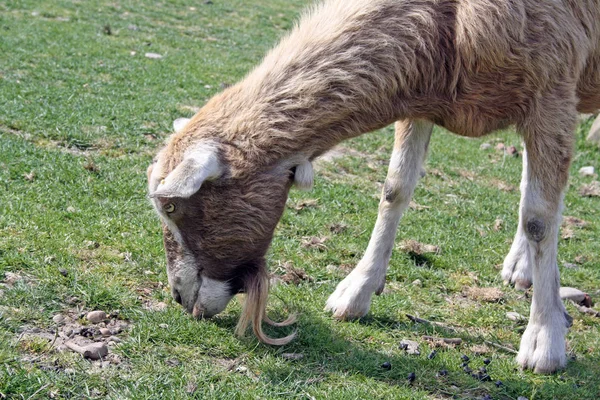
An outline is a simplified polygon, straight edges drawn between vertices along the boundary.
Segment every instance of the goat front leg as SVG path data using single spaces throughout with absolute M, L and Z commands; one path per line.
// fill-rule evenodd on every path
M 569 102 L 556 102 L 556 107 L 549 108 L 552 112 L 538 113 L 535 121 L 523 127 L 527 154 L 525 181 L 523 187 L 520 225 L 527 243 L 521 248 L 531 262 L 534 289 L 528 325 L 522 337 L 517 362 L 524 368 L 531 368 L 537 373 L 550 373 L 565 366 L 566 360 L 566 351 L 565 336 L 572 320 L 567 313 L 559 295 L 560 279 L 557 261 L 558 232 L 560 223 L 563 193 L 567 183 L 569 165 L 572 154 L 573 138 L 576 116 L 574 111 L 570 114 L 558 109 Z
M 404 211 L 408 206 L 421 173 L 423 162 L 425 158 L 433 126 L 431 122 L 420 120 L 406 120 L 395 123 L 395 142 L 387 176 L 380 201 L 377 220 L 365 254 L 351 273 L 341 282 L 327 300 L 325 309 L 332 312 L 334 317 L 338 319 L 347 319 L 360 318 L 368 313 L 373 293 L 379 295 L 383 291 L 386 273 L 394 243 L 397 229 L 400 219 Z

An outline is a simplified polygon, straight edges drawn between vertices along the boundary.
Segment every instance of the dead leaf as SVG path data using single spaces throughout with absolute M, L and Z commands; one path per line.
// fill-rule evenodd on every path
M 285 262 L 282 267 L 286 272 L 281 278 L 282 281 L 289 284 L 293 284 L 297 285 L 304 281 L 312 282 L 313 278 L 308 275 L 303 269 L 294 267 L 290 262 Z
M 329 226 L 330 231 L 335 234 L 338 234 L 346 230 L 349 227 L 345 224 L 341 223 L 334 223 Z
M 503 224 L 503 220 L 498 218 L 498 219 L 495 220 L 494 225 L 493 227 L 494 231 L 498 231 L 502 229 Z
M 580 188 L 579 192 L 581 196 L 586 197 L 600 197 L 600 182 L 598 181 L 594 181 L 589 184 L 585 185 L 584 185 Z
M 587 226 L 588 222 L 573 216 L 564 216 L 563 219 L 562 226 L 571 227 L 575 227 L 582 228 Z
M 296 205 L 292 206 L 292 208 L 298 211 L 300 211 L 306 208 L 311 208 L 316 207 L 318 203 L 318 199 L 304 199 L 306 200 L 299 201 Z
M 496 288 L 492 287 L 466 287 L 464 292 L 469 299 L 476 301 L 494 302 L 498 302 L 503 299 L 504 293 L 500 290 Z
M 31 182 L 32 181 L 35 179 L 36 175 L 34 171 L 30 171 L 32 172 L 26 173 L 23 176 L 26 180 Z
M 411 239 L 409 239 L 401 242 L 397 247 L 402 251 L 419 255 L 431 253 L 436 254 L 440 254 L 441 250 L 439 246 L 428 244 L 423 244 Z
M 492 186 L 493 186 L 500 190 L 508 192 L 511 192 L 517 189 L 514 186 L 507 183 L 501 180 L 497 179 L 492 179 L 491 182 Z
M 476 175 L 474 172 L 466 170 L 461 170 L 457 172 L 459 172 L 459 175 L 469 180 L 469 181 L 473 181 L 476 176 Z
M 472 345 L 471 348 L 470 348 L 473 353 L 477 355 L 481 355 L 489 353 L 491 349 L 488 346 L 480 344 L 475 344 L 477 345 Z
M 328 249 L 324 243 L 330 238 L 328 237 L 305 237 L 302 241 L 302 247 L 307 248 L 312 248 L 322 250 Z

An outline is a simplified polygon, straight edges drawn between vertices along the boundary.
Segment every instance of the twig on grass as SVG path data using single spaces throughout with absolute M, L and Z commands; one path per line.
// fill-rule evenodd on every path
M 587 314 L 600 318 L 600 312 L 593 309 L 577 303 L 576 302 L 571 300 L 572 304 L 581 312 Z
M 483 342 L 497 348 L 512 354 L 518 354 L 518 352 L 517 351 L 513 349 L 502 345 L 498 343 L 493 342 L 486 340 Z

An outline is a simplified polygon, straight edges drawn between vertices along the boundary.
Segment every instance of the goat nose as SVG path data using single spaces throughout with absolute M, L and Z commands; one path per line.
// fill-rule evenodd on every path
M 194 318 L 201 318 L 204 316 L 205 310 L 205 309 L 201 307 L 196 304 L 193 308 L 192 314 Z
M 181 296 L 177 290 L 175 289 L 173 289 L 172 292 L 173 297 L 175 301 L 181 305 L 182 304 L 182 300 Z

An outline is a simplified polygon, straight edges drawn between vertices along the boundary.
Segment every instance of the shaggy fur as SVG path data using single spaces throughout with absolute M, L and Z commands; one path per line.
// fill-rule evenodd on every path
M 352 318 L 366 314 L 372 294 L 382 288 L 398 221 L 412 193 L 427 147 L 432 122 L 458 134 L 475 137 L 515 124 L 528 149 L 524 164 L 519 228 L 503 269 L 503 278 L 522 287 L 536 283 L 529 326 L 523 337 L 518 362 L 539 372 L 551 372 L 565 365 L 564 336 L 567 320 L 558 293 L 559 280 L 556 262 L 556 244 L 562 201 L 571 156 L 577 112 L 592 112 L 600 107 L 600 3 L 596 0 L 477 0 L 330 0 L 314 7 L 247 78 L 214 97 L 177 133 L 172 136 L 149 174 L 149 191 L 164 223 L 170 276 L 176 276 L 179 270 L 197 268 L 199 282 L 204 276 L 232 283 L 232 292 L 250 290 L 259 307 L 245 307 L 242 328 L 252 319 L 255 333 L 263 320 L 266 291 L 264 256 L 282 211 L 295 170 L 342 141 L 404 119 L 397 127 L 396 144 L 378 220 L 369 248 L 384 249 L 383 255 L 369 249 L 357 267 L 338 287 L 326 306 L 339 318 Z M 184 160 L 208 177 L 211 170 L 221 174 L 203 180 L 194 195 L 179 195 L 172 185 L 161 186 Z M 189 155 L 191 150 L 212 148 L 213 159 L 208 167 Z M 203 307 L 200 299 L 183 302 L 191 313 L 194 306 Z

